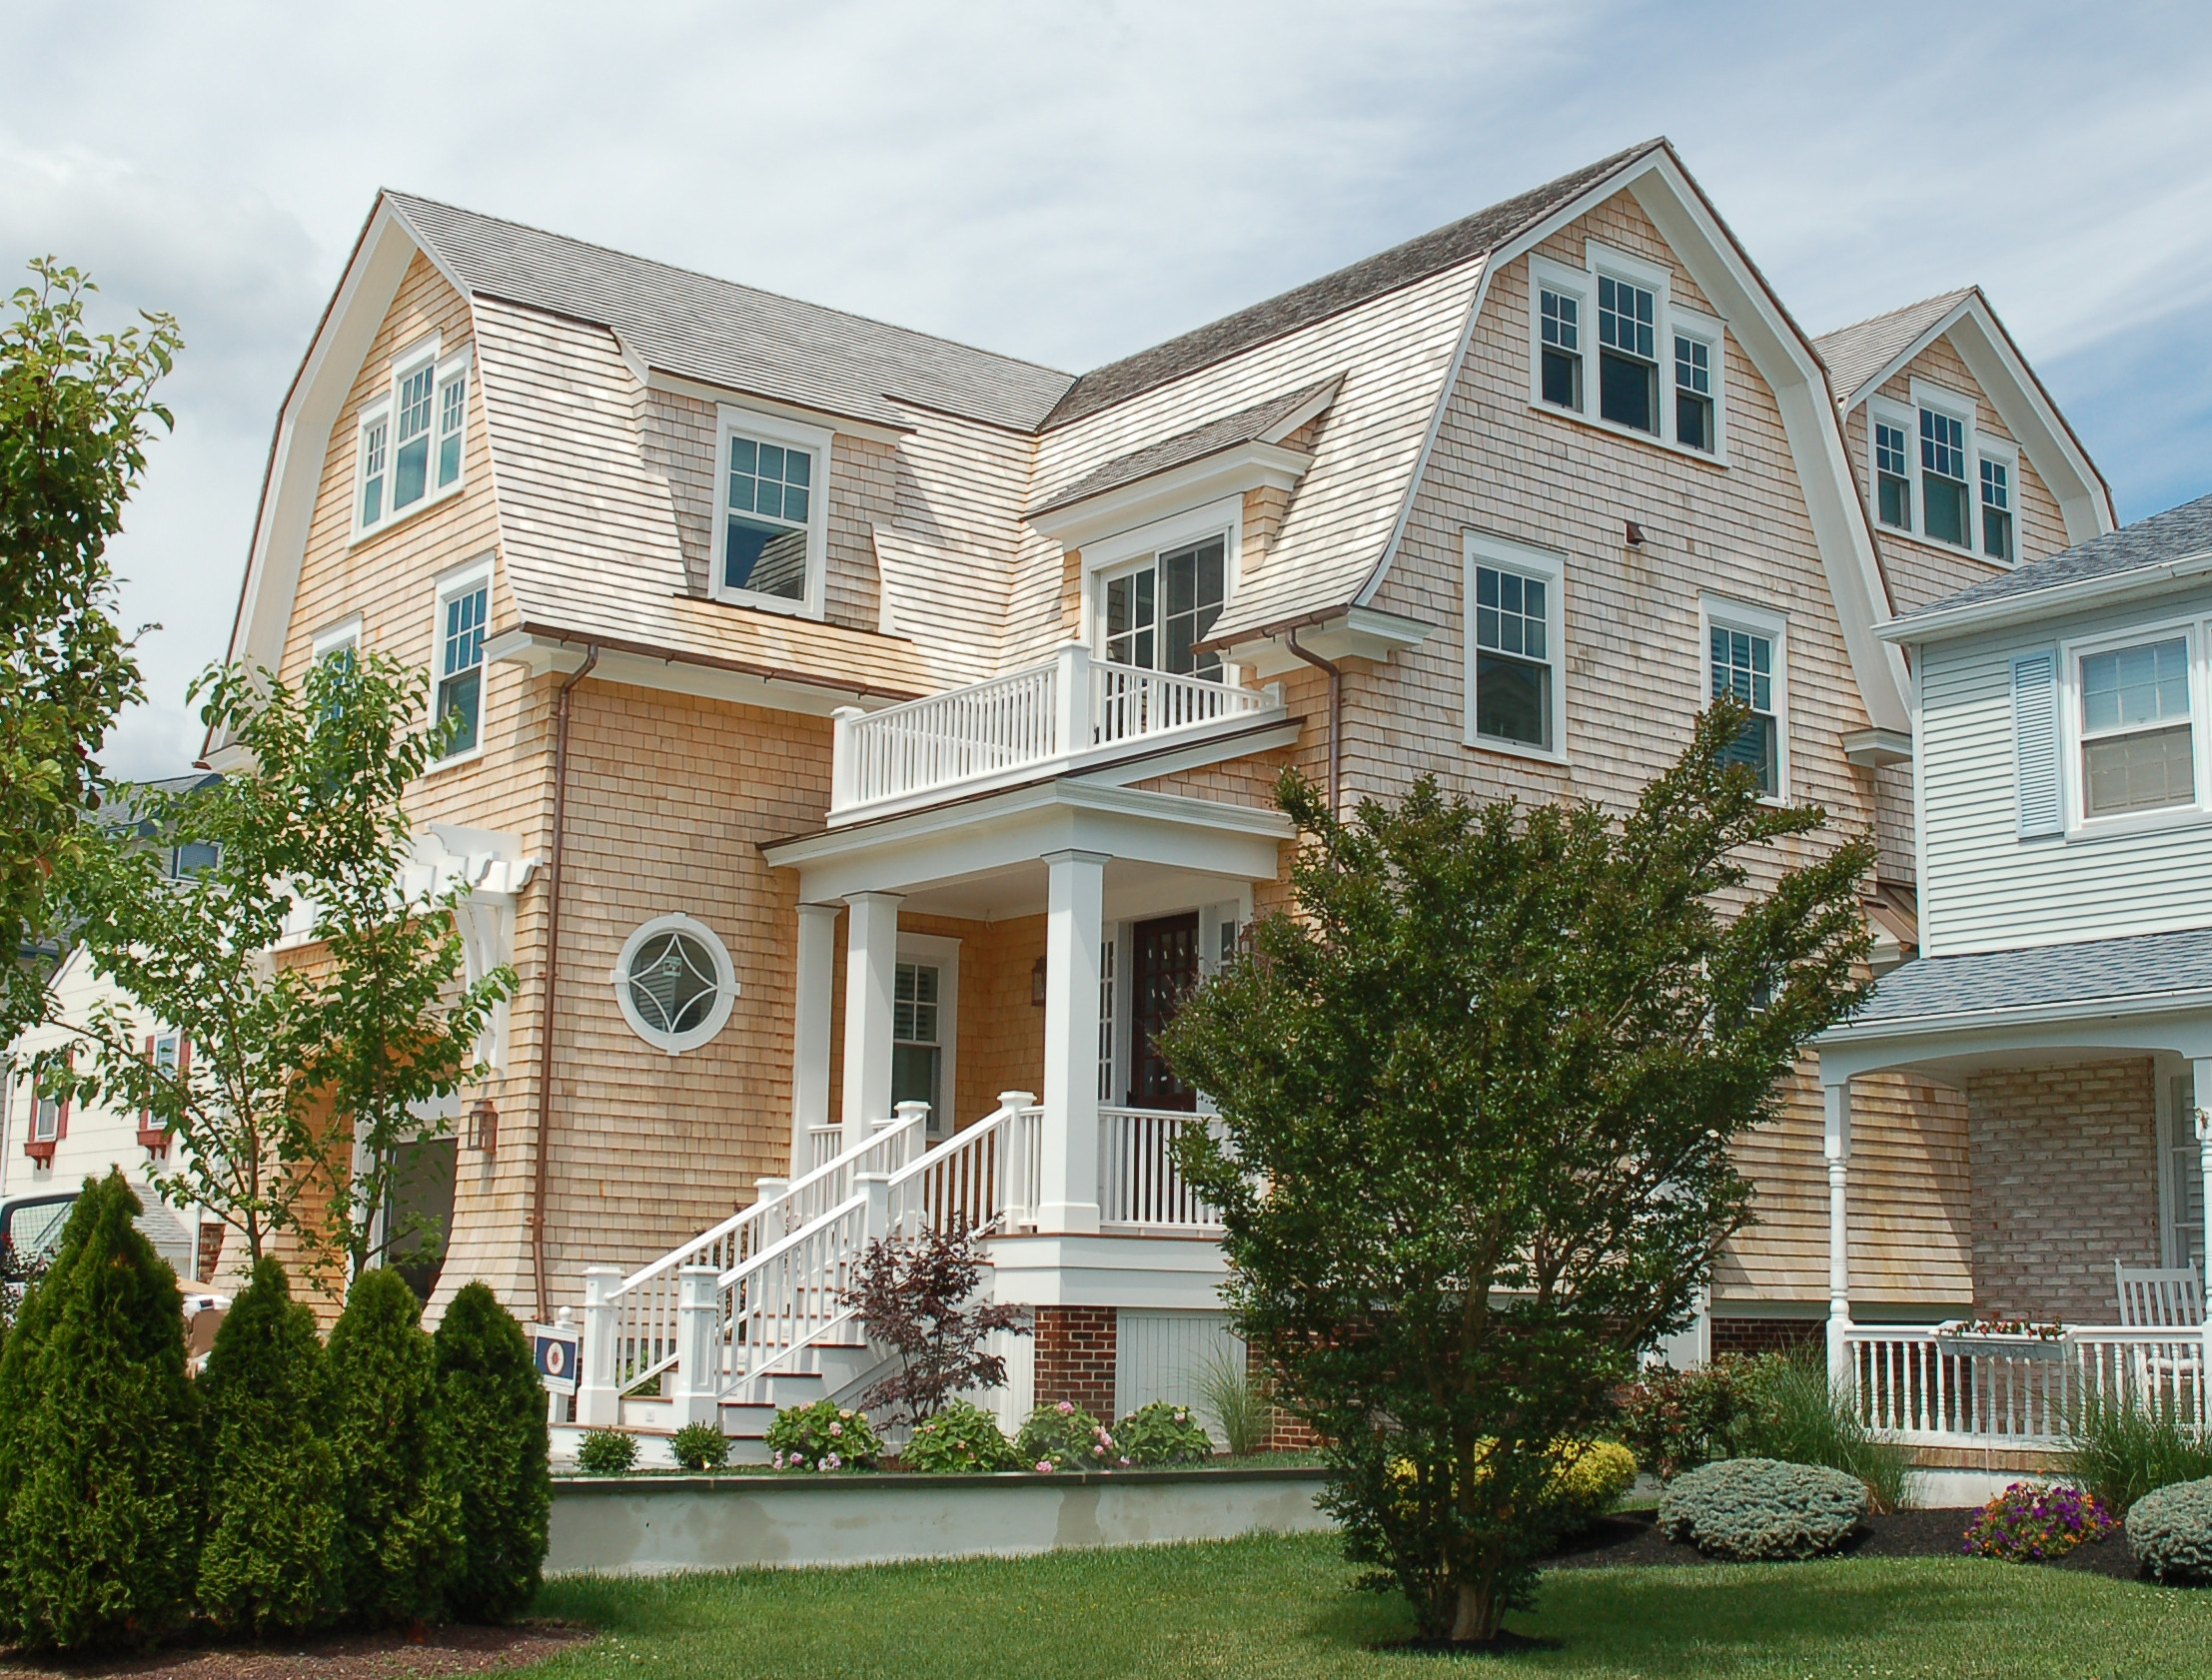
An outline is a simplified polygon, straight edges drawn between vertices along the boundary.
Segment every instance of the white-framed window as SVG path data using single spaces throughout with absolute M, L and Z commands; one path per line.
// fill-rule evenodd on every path
M 1215 680 L 1230 676 L 1217 653 L 1196 651 L 1235 592 L 1242 513 L 1242 497 L 1231 497 L 1086 544 L 1084 551 L 1086 608 L 1094 653 L 1110 662 Z
M 1977 495 L 1980 549 L 1983 557 L 2009 565 L 2015 561 L 2015 521 L 2018 462 L 2016 452 L 1991 437 L 1979 438 Z
M 1909 532 L 1913 529 L 1911 478 L 1911 446 L 1908 428 L 1894 419 L 1875 418 L 1870 421 L 1877 497 L 1877 517 L 1883 525 Z
M 1464 630 L 1467 661 L 1463 739 L 1468 745 L 1557 760 L 1565 754 L 1564 637 L 1564 558 L 1556 553 L 1474 531 L 1463 532 Z
M 1740 602 L 1708 599 L 1701 604 L 1700 629 L 1705 679 L 1702 689 L 1708 701 L 1730 693 L 1749 707 L 1752 714 L 1742 733 L 1722 755 L 1725 762 L 1746 764 L 1757 773 L 1762 794 L 1775 801 L 1786 800 L 1788 787 L 1787 650 L 1786 621 L 1778 615 Z
M 1725 453 L 1724 324 L 1674 301 L 1669 269 L 1588 240 L 1585 267 L 1577 269 L 1545 257 L 1530 257 L 1531 402 L 1541 408 L 1570 413 L 1607 428 L 1639 435 L 1719 460 Z
M 436 335 L 403 351 L 390 365 L 389 385 L 364 407 L 357 421 L 354 527 L 357 540 L 457 491 L 464 480 L 471 349 L 466 346 L 443 358 Z
M 2079 815 L 2084 822 L 2198 805 L 2197 755 L 2195 751 L 2194 629 L 2173 625 L 2151 634 L 2070 649 L 2075 705 Z
M 311 642 L 311 660 L 319 661 L 335 653 L 359 649 L 365 623 L 361 614 L 357 613 L 314 633 Z
M 645 1042 L 674 1056 L 695 1049 L 712 1040 L 725 1025 L 739 990 L 725 945 L 704 923 L 682 913 L 654 917 L 637 928 L 625 942 L 610 977 L 619 1009 L 630 1028 Z
M 1956 416 L 1923 407 L 1919 412 L 1922 520 L 1923 530 L 1929 539 L 1960 547 L 1972 546 L 1970 500 L 1964 420 Z
M 481 748 L 485 671 L 484 644 L 488 622 L 491 569 L 489 562 L 479 562 L 439 583 L 432 644 L 434 717 L 459 719 L 442 761 L 453 762 L 474 754 Z
M 892 1103 L 919 1101 L 931 1106 L 926 1131 L 932 1137 L 942 1136 L 957 1124 L 954 1111 L 956 1067 L 959 939 L 901 933 L 895 962 L 892 1045 Z
M 713 540 L 713 594 L 733 602 L 809 616 L 821 616 L 825 590 L 827 489 L 832 433 L 822 428 L 755 412 L 726 408 L 719 411 L 717 489 L 718 507 Z
M 1882 527 L 2007 564 L 2014 563 L 2018 456 L 2013 444 L 1979 429 L 1975 400 L 1915 377 L 1909 383 L 1910 403 L 1875 397 L 1868 404 L 1867 428 L 1868 468 L 1874 488 L 1874 515 Z

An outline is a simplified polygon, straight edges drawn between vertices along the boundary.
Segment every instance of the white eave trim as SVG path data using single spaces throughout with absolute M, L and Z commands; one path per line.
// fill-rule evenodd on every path
M 1267 634 L 1208 644 L 1221 650 L 1225 658 L 1268 678 L 1311 667 L 1287 645 L 1294 633 L 1300 647 L 1325 659 L 1357 658 L 1381 662 L 1418 645 L 1436 630 L 1432 624 L 1364 606 L 1352 606 L 1330 615 L 1318 616 L 1308 623 L 1287 626 Z
M 1029 525 L 1071 549 L 1188 509 L 1265 486 L 1291 491 L 1314 462 L 1312 453 L 1255 438 L 1026 517 Z
M 863 691 L 792 673 L 747 671 L 670 656 L 653 656 L 602 644 L 591 680 L 742 704 L 783 712 L 826 717 L 842 705 L 876 709 L 914 697 Z M 588 636 L 552 636 L 513 627 L 488 638 L 483 649 L 488 663 L 518 663 L 534 678 L 554 671 L 570 675 L 583 666 L 592 642 Z
M 1958 637 L 2161 592 L 2173 584 L 2191 582 L 2212 573 L 2212 549 L 2176 560 L 2068 583 L 2055 584 L 1951 608 L 1923 612 L 1877 625 L 1877 635 L 1897 645 L 1913 645 Z
M 1840 738 L 1846 759 L 1854 765 L 1873 768 L 1909 762 L 1913 755 L 1912 739 L 1908 732 L 1881 728 L 1845 732 Z
M 2037 1005 L 1947 1011 L 1941 1014 L 1844 1025 L 1828 1029 L 1813 1039 L 1814 1048 L 1854 1048 L 1898 1040 L 1914 1040 L 1945 1034 L 2056 1025 L 2212 1010 L 2212 989 L 2194 988 L 2185 991 L 2139 994 Z

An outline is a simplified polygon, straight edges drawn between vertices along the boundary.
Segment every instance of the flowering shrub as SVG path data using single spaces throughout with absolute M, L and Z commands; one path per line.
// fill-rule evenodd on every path
M 590 1429 L 584 1433 L 576 1453 L 576 1467 L 586 1474 L 616 1476 L 626 1474 L 633 1466 L 637 1450 L 636 1437 L 616 1429 Z
M 929 1418 L 917 1424 L 900 1455 L 900 1469 L 928 1473 L 992 1472 L 1017 1468 L 1021 1462 L 1014 1444 L 1005 1438 L 991 1414 L 968 1401 L 955 1399 Z
M 863 1412 L 838 1406 L 826 1398 L 807 1406 L 781 1408 L 766 1432 L 765 1443 L 771 1453 L 771 1467 L 781 1470 L 833 1471 L 871 1468 L 884 1445 Z
M 1616 1392 L 1624 1439 L 1636 1458 L 1665 1481 L 1729 1452 L 1729 1433 L 1786 1361 L 1778 1354 L 1751 1359 L 1724 1354 L 1706 1366 L 1678 1371 L 1664 1365 L 1656 1366 Z
M 2067 1331 L 2064 1323 L 2056 1321 L 2045 1322 L 1999 1318 L 1979 1318 L 1971 1320 L 1948 1321 L 1938 1326 L 1938 1336 L 2007 1336 L 2049 1341 L 2061 1340 Z
M 1567 1515 L 1570 1526 L 1582 1526 L 1606 1512 L 1636 1483 L 1639 1465 L 1631 1450 L 1615 1440 L 1564 1443 L 1557 1451 L 1558 1467 L 1551 1482 L 1554 1496 Z
M 1096 1417 L 1064 1399 L 1054 1405 L 1039 1405 L 1025 1423 L 1015 1443 L 1020 1467 L 1043 1473 L 1066 1470 L 1126 1468 L 1132 1464 L 1113 1435 Z
M 1986 1504 L 1964 1535 L 1963 1549 L 1967 1554 L 2024 1562 L 2043 1561 L 2061 1556 L 2085 1541 L 2102 1538 L 2118 1525 L 2101 1499 L 2070 1486 L 2015 1482 Z
M 1213 1456 L 1213 1440 L 1187 1407 L 1158 1400 L 1125 1415 L 1112 1431 L 1122 1456 L 1139 1467 L 1204 1462 Z

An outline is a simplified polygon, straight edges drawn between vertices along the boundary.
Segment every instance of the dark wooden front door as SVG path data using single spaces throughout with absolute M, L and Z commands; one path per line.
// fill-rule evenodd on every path
M 1131 1107 L 1194 1112 L 1197 1092 L 1175 1077 L 1157 1051 L 1157 1039 L 1183 998 L 1199 979 L 1199 916 L 1194 912 L 1137 924 L 1134 930 L 1133 1014 L 1131 1052 L 1132 1072 Z

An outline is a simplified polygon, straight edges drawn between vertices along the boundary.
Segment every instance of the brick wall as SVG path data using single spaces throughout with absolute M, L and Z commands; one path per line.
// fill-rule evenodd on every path
M 1715 1315 L 1711 1321 L 1711 1353 L 1716 1357 L 1729 1354 L 1752 1356 L 1776 1352 L 1788 1354 L 1825 1348 L 1825 1321 L 1806 1318 L 1725 1317 Z
M 1034 1311 L 1034 1402 L 1042 1406 L 1068 1400 L 1104 1420 L 1114 1416 L 1118 1346 L 1118 1312 L 1112 1307 L 1039 1306 Z
M 1976 1308 L 1982 1313 L 2103 1324 L 2117 1320 L 2112 1263 L 2154 1264 L 2159 1257 L 2154 1081 L 2151 1062 L 2143 1059 L 2008 1070 L 1974 1077 L 1967 1085 L 1972 1186 L 1973 1266 Z

